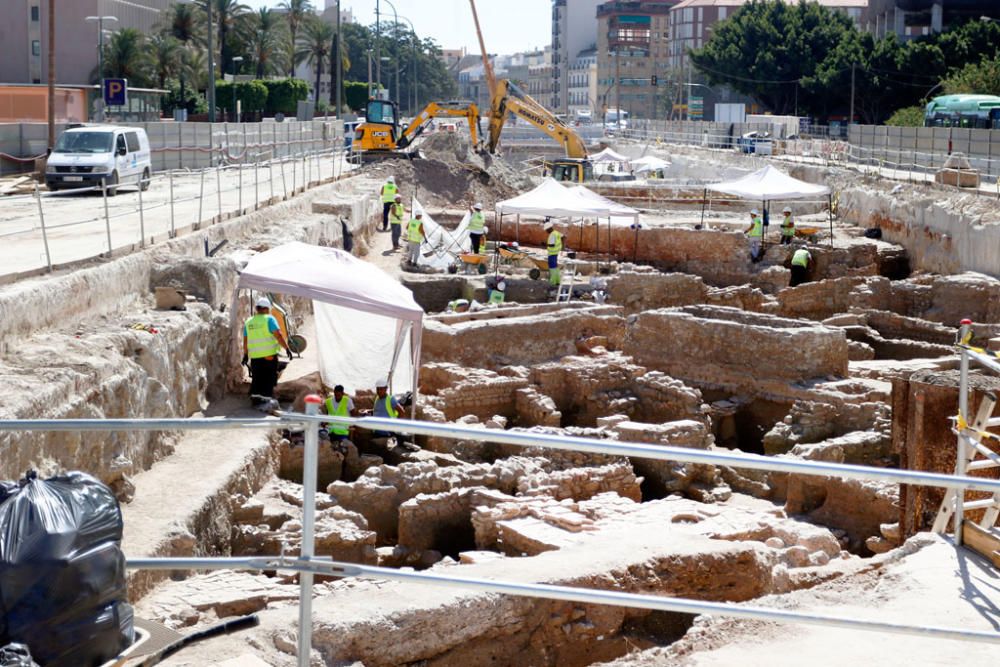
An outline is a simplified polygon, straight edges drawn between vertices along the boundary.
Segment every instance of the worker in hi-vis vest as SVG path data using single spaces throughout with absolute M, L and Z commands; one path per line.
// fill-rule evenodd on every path
M 476 253 L 481 253 L 481 241 L 483 240 L 485 228 L 485 218 L 482 212 L 483 206 L 481 203 L 476 203 L 472 209 L 468 225 L 468 229 L 471 243 L 469 252 Z
M 763 235 L 763 222 L 760 216 L 758 209 L 754 208 L 750 212 L 751 221 L 750 226 L 743 232 L 748 235 L 750 250 L 750 256 L 752 261 L 756 262 L 760 257 Z
M 386 182 L 382 187 L 380 191 L 381 198 L 383 205 L 382 225 L 381 230 L 388 231 L 388 222 L 390 209 L 393 204 L 398 193 L 398 188 L 394 181 L 394 177 L 389 176 Z
M 402 410 L 399 402 L 395 397 L 388 393 L 388 378 L 382 377 L 376 383 L 376 395 L 374 399 L 373 410 L 373 416 L 377 417 L 394 419 L 398 418 Z M 376 430 L 372 433 L 376 437 L 389 437 L 393 433 L 386 431 Z
M 281 332 L 277 320 L 270 314 L 271 304 L 269 299 L 262 297 L 256 303 L 256 314 L 246 320 L 243 329 L 243 365 L 249 364 L 251 379 L 250 395 L 253 401 L 258 402 L 253 397 L 271 398 L 278 378 L 278 358 L 282 349 L 286 350 L 289 358 L 293 357 L 291 351 Z
M 417 211 L 407 224 L 407 239 L 408 243 L 407 258 L 408 263 L 412 266 L 417 266 L 421 247 L 426 237 L 422 219 L 422 212 Z
M 563 237 L 561 233 L 555 230 L 554 225 L 551 221 L 546 221 L 544 228 L 548 234 L 547 243 L 549 278 L 550 285 L 554 286 L 558 286 L 560 281 L 560 270 L 558 266 L 559 253 L 563 250 Z
M 505 302 L 505 294 L 506 284 L 504 280 L 499 280 L 494 289 L 490 290 L 489 295 L 488 303 L 498 305 Z
M 790 245 L 795 235 L 795 228 L 791 208 L 787 206 L 783 208 L 783 218 L 780 227 L 781 235 L 781 239 L 780 243 L 783 245 Z
M 330 416 L 341 417 L 350 417 L 357 416 L 354 403 L 350 396 L 346 395 L 343 385 L 335 385 L 332 395 L 327 396 L 324 402 L 324 413 Z M 331 441 L 336 442 L 348 439 L 351 427 L 345 424 L 327 423 L 326 428 Z
M 808 274 L 809 264 L 811 263 L 812 257 L 808 250 L 804 248 L 799 248 L 794 251 L 791 261 L 791 271 L 790 286 L 793 287 L 808 282 Z
M 400 250 L 400 240 L 402 232 L 402 228 L 406 214 L 405 206 L 402 202 L 402 195 L 396 194 L 389 213 L 389 220 L 391 228 L 391 236 L 393 251 Z

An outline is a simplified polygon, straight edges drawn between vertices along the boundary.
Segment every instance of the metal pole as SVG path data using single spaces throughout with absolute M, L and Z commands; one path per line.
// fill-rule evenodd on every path
M 168 171 L 169 192 L 170 202 L 170 237 L 171 239 L 176 237 L 175 224 L 174 198 L 173 187 L 173 178 L 172 171 Z
M 970 334 L 971 320 L 963 319 L 960 324 L 959 341 L 962 345 L 960 349 L 959 417 L 962 423 L 958 424 L 958 430 L 955 475 L 965 476 L 967 462 L 965 436 L 964 432 L 969 415 L 968 406 L 968 391 L 969 357 L 968 351 L 965 347 Z M 963 542 L 964 498 L 965 490 L 955 490 L 955 507 L 953 528 L 955 544 L 960 547 Z
M 208 64 L 208 88 L 207 92 L 209 111 L 209 124 L 214 123 L 216 119 L 215 70 L 213 44 L 212 39 L 213 27 L 212 2 L 210 1 L 205 3 L 207 11 L 207 42 Z
M 138 192 L 139 206 L 140 230 L 140 247 L 144 248 L 145 244 L 143 199 L 142 193 L 143 191 L 143 179 L 140 174 Z
M 110 226 L 110 222 L 107 195 L 106 179 L 102 178 L 101 182 L 103 198 L 106 226 L 107 239 L 108 243 L 108 257 L 112 257 L 112 246 Z
M 257 210 L 259 207 L 259 154 L 255 156 L 254 163 L 255 176 L 254 181 L 254 210 Z
M 303 464 L 303 511 L 300 559 L 310 561 L 314 555 L 315 544 L 314 540 L 315 508 L 317 484 L 318 448 L 318 436 L 319 422 L 308 423 L 305 432 L 304 457 Z M 299 577 L 300 586 L 299 603 L 298 667 L 310 667 L 312 627 L 312 596 L 313 574 L 309 572 L 302 572 Z M 310 394 L 304 399 L 307 415 L 317 416 L 322 399 L 317 394 Z
M 273 168 L 273 164 L 274 158 L 273 152 L 268 164 L 269 176 L 270 198 L 269 203 L 273 202 L 274 198 L 274 187 Z
M 336 84 L 335 99 L 335 114 L 338 119 L 342 111 L 342 102 L 341 98 L 342 84 L 342 59 L 341 55 L 342 47 L 341 17 L 340 0 L 337 0 L 336 7 L 337 14 L 336 21 L 337 47 L 334 57 L 336 58 L 335 67 Z
M 376 0 L 376 52 L 375 56 L 376 72 L 376 82 L 377 90 L 380 90 L 381 86 L 381 51 L 380 44 L 381 40 L 380 25 L 380 4 L 379 0 Z
M 286 199 L 288 195 L 287 183 L 284 168 L 284 161 L 282 158 L 279 163 L 281 173 L 282 183 L 282 200 Z
M 197 218 L 195 222 L 196 228 L 199 228 L 202 221 L 204 186 L 205 169 L 202 169 L 200 173 L 200 186 Z
M 243 164 L 237 165 L 238 171 L 238 210 L 238 215 L 242 215 L 243 211 L 242 202 L 242 186 L 243 180 L 242 176 L 243 170 Z
M 850 115 L 848 121 L 848 126 L 853 123 L 855 111 L 855 63 L 852 62 L 851 71 L 851 86 L 850 109 Z
M 221 222 L 222 220 L 222 206 L 221 183 L 221 163 L 217 165 L 216 175 L 217 173 L 217 193 L 218 215 L 218 221 Z
M 52 272 L 52 264 L 46 230 L 40 193 L 37 182 L 34 184 L 35 196 L 37 201 L 44 248 L 45 252 L 48 272 Z
M 297 159 L 298 159 L 297 155 L 292 159 L 293 171 L 293 183 L 292 194 L 294 195 L 296 190 L 297 178 Z
M 56 75 L 55 60 L 55 40 L 56 36 L 55 19 L 55 0 L 48 0 L 48 55 L 47 100 L 48 109 L 47 118 L 48 126 L 47 145 L 49 152 L 54 148 L 55 140 L 55 79 Z

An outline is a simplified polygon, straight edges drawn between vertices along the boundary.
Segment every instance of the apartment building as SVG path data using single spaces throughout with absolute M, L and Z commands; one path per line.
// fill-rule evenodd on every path
M 984 17 L 993 20 L 1000 20 L 1000 3 L 995 0 L 870 0 L 863 14 L 862 28 L 880 37 L 893 33 L 902 38 L 910 38 L 941 31 L 952 23 Z
M 567 116 L 571 119 L 579 116 L 581 112 L 589 112 L 592 118 L 597 118 L 600 113 L 601 107 L 597 100 L 597 49 L 589 49 L 578 54 L 569 70 L 569 83 L 567 107 Z
M 159 20 L 161 13 L 173 4 L 173 0 L 63 0 L 55 3 L 55 84 L 87 84 L 98 63 L 99 22 L 85 20 L 89 16 L 114 16 L 118 21 L 104 21 L 105 41 L 113 31 L 125 28 L 135 28 L 149 33 Z M 0 40 L 3 56 L 0 60 L 0 81 L 7 83 L 48 83 L 48 3 L 44 0 L 3 0 L 4 20 L 0 22 Z
M 598 25 L 597 20 L 597 7 L 605 0 L 552 0 L 552 93 L 550 99 L 540 100 L 556 112 L 568 113 L 571 81 L 577 56 L 582 52 L 593 50 L 596 46 Z

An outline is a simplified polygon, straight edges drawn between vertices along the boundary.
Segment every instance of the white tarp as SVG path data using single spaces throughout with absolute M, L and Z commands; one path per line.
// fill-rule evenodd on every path
M 470 215 L 468 211 L 454 231 L 449 231 L 431 218 L 424 209 L 420 202 L 415 200 L 413 204 L 413 214 L 419 211 L 423 213 L 424 227 L 426 242 L 418 259 L 418 265 L 444 271 L 450 265 L 455 263 L 457 254 L 471 250 L 468 229 Z
M 579 195 L 584 198 L 599 205 L 606 206 L 609 210 L 612 224 L 619 224 L 624 220 L 628 225 L 638 221 L 639 213 L 637 210 L 609 199 L 581 185 L 570 189 Z
M 706 189 L 732 195 L 745 199 L 762 201 L 799 199 L 818 196 L 825 196 L 831 193 L 830 187 L 808 183 L 796 179 L 769 165 L 760 170 L 733 181 L 708 185 Z
M 411 292 L 379 268 L 339 249 L 316 246 L 294 241 L 252 257 L 241 273 L 237 289 L 249 289 L 312 299 L 321 374 L 326 385 L 344 384 L 349 390 L 372 389 L 378 377 L 393 374 L 392 391 L 417 390 L 423 310 L 415 301 Z
M 607 204 L 593 201 L 549 178 L 534 189 L 509 200 L 498 202 L 495 207 L 499 215 L 517 214 L 558 217 L 586 218 L 607 217 L 612 213 Z
M 628 162 L 629 158 L 616 152 L 609 147 L 593 155 L 589 156 L 590 161 L 595 164 L 618 162 Z
M 659 170 L 666 170 L 672 163 L 654 156 L 647 156 L 631 161 L 631 165 L 634 172 L 638 174 Z

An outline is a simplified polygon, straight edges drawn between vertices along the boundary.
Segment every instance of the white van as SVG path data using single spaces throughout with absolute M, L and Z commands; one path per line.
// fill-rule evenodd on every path
M 47 162 L 46 175 L 46 184 L 49 190 L 68 189 L 99 185 L 104 179 L 109 195 L 114 195 L 119 185 L 126 184 L 148 189 L 151 172 L 151 153 L 147 135 L 144 129 L 120 126 L 102 125 L 88 125 L 68 129 L 61 134 Z

